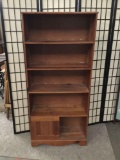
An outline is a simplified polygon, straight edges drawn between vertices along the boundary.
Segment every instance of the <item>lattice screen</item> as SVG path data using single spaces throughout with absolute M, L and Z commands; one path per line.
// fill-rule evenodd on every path
M 94 57 L 93 67 L 91 85 L 91 91 L 90 104 L 89 119 L 89 123 L 95 123 L 100 121 L 100 116 L 101 102 L 103 83 L 104 72 L 106 55 L 108 36 L 109 30 L 110 16 L 111 10 L 112 0 L 99 0 L 99 4 L 97 0 L 82 0 L 81 3 L 81 11 L 84 12 L 95 11 L 99 12 L 98 17 L 97 25 L 96 40 L 95 50 Z M 67 1 L 61 0 L 63 1 L 48 0 L 44 0 L 43 3 L 43 11 L 48 12 L 60 11 L 69 12 L 75 11 L 75 0 Z M 65 5 L 65 9 L 64 7 Z
M 75 12 L 76 8 L 76 0 L 43 0 L 43 6 L 38 6 L 37 0 L 2 0 L 3 6 L 3 18 L 5 26 L 5 31 L 8 56 L 9 63 L 11 84 L 13 101 L 14 125 L 15 133 L 17 133 L 29 130 L 28 107 L 27 99 L 26 82 L 25 70 L 24 59 L 23 46 L 22 39 L 21 16 L 20 12 L 36 12 L 38 8 L 42 8 L 44 12 Z M 103 81 L 104 76 L 105 64 L 107 45 L 109 31 L 110 17 L 111 10 L 112 0 L 81 0 L 81 12 L 94 11 L 99 11 L 98 17 L 96 37 L 96 41 L 94 57 L 92 76 L 91 85 L 90 110 L 89 115 L 89 124 L 95 123 L 100 121 L 101 97 L 102 97 Z M 114 113 L 114 107 L 116 102 L 116 98 L 115 93 L 117 92 L 118 84 L 119 73 L 118 66 L 118 61 L 120 54 L 119 50 L 120 44 L 118 46 L 120 35 L 118 25 L 120 28 L 120 19 L 119 15 L 120 11 L 120 8 L 117 9 L 117 17 L 115 25 L 114 38 L 112 54 L 109 76 L 108 84 L 106 101 L 105 106 L 105 112 L 104 121 L 112 120 Z M 107 103 L 110 99 L 109 104 Z
M 106 97 L 105 106 L 104 119 L 102 120 L 107 121 L 114 120 L 114 118 L 115 108 L 117 104 L 116 105 L 117 101 L 117 98 L 120 80 L 120 0 L 118 0 L 117 10 L 116 12 L 116 16 L 114 32 L 113 43 L 112 47 L 112 51 L 110 65 L 108 81 Z
M 94 56 L 93 67 L 91 85 L 91 93 L 90 102 L 89 119 L 89 123 L 92 123 L 99 122 L 100 117 L 101 101 L 102 96 L 103 82 L 105 65 L 106 53 L 107 49 L 107 45 L 109 29 L 110 19 L 111 5 L 112 0 L 99 0 L 99 2 L 96 0 L 90 1 L 92 0 L 84 0 L 86 1 L 82 1 L 82 7 L 81 11 L 86 12 L 91 11 L 95 11 L 99 12 L 98 16 L 97 27 L 96 36 L 96 40 Z
M 43 2 L 43 12 L 75 12 L 75 8 L 76 0 L 45 0 L 41 1 Z
M 25 67 L 24 62 L 24 56 L 22 38 L 22 33 L 21 16 L 21 12 L 36 12 L 37 10 L 37 5 L 36 0 L 2 0 L 3 10 L 4 21 L 5 27 L 6 42 L 7 46 L 8 57 L 10 72 L 11 85 L 12 91 L 13 103 L 15 132 L 21 132 L 27 130 L 29 130 L 28 108 L 27 98 L 26 83 Z

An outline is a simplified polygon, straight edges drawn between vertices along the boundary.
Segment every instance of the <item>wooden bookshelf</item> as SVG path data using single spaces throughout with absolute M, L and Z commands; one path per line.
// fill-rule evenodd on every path
M 26 73 L 28 93 L 29 114 L 30 120 L 31 142 L 32 146 L 36 146 L 41 144 L 60 145 L 65 145 L 75 143 L 82 145 L 86 145 L 87 139 L 87 128 L 89 108 L 90 85 L 91 81 L 91 76 L 93 57 L 95 40 L 95 36 L 97 17 L 97 12 L 89 12 L 81 13 L 83 12 L 71 13 L 43 13 L 39 12 L 35 13 L 25 12 L 22 13 L 23 25 L 24 48 L 26 67 Z

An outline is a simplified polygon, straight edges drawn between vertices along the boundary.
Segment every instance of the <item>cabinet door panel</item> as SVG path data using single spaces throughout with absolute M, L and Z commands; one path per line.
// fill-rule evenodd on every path
M 48 120 L 47 122 L 47 120 L 45 121 L 41 120 L 43 121 L 32 121 L 31 119 L 31 138 L 35 140 L 36 139 L 44 139 L 42 138 L 49 139 L 54 139 L 59 137 L 59 121 L 52 121 Z

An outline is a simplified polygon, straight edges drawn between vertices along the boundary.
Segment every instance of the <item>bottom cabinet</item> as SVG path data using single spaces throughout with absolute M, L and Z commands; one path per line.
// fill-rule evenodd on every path
M 75 143 L 79 143 L 81 145 L 86 145 L 86 135 L 87 121 L 87 117 L 68 117 L 48 116 L 31 116 L 30 122 L 31 130 L 31 134 L 32 146 L 36 146 L 40 144 L 44 144 L 59 145 L 63 145 Z
M 35 116 L 37 117 L 31 116 L 31 120 L 29 121 L 31 121 L 30 125 L 32 126 L 30 126 L 31 132 L 31 139 L 33 140 L 48 139 L 52 139 L 59 138 L 59 117 L 43 117 Z

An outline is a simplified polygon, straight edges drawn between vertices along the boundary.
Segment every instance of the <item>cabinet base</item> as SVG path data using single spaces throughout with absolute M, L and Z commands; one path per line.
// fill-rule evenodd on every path
M 64 145 L 75 144 L 75 143 L 80 145 L 81 146 L 85 146 L 87 144 L 87 140 L 85 139 L 83 140 L 78 141 L 70 140 L 32 140 L 31 143 L 32 147 L 34 147 L 44 144 L 55 146 L 63 146 Z

